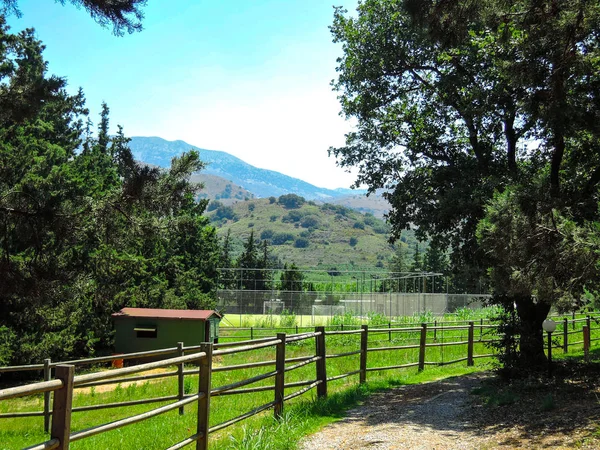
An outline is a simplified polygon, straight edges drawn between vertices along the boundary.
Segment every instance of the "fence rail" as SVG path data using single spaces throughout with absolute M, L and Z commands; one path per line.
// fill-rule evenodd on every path
M 421 370 L 428 366 L 464 363 L 472 367 L 475 359 L 488 358 L 493 354 L 474 354 L 474 344 L 491 342 L 497 339 L 483 339 L 483 328 L 493 332 L 488 325 L 471 321 L 464 326 L 422 323 L 420 327 L 379 328 L 371 329 L 365 324 L 356 330 L 327 330 L 323 327 L 316 327 L 312 332 L 293 334 L 278 333 L 277 336 L 258 340 L 223 344 L 204 344 L 186 347 L 180 342 L 177 347 L 150 352 L 141 352 L 118 356 L 124 359 L 137 359 L 142 354 L 150 356 L 178 354 L 179 356 L 117 369 L 75 376 L 75 364 L 52 363 L 47 359 L 43 365 L 35 364 L 30 367 L 45 367 L 44 377 L 50 376 L 50 368 L 54 368 L 54 379 L 0 390 L 0 400 L 43 393 L 53 392 L 52 409 L 45 400 L 44 411 L 2 413 L 0 418 L 43 416 L 51 438 L 28 449 L 68 449 L 70 443 L 142 421 L 176 409 L 183 415 L 185 405 L 194 403 L 198 405 L 197 428 L 193 434 L 168 448 L 177 449 L 196 442 L 196 449 L 207 449 L 210 434 L 272 408 L 276 418 L 281 416 L 285 402 L 315 389 L 319 397 L 327 396 L 328 383 L 358 375 L 360 384 L 366 381 L 368 372 L 393 370 L 417 367 Z M 178 391 L 176 395 L 147 399 L 76 407 L 72 406 L 73 393 L 75 389 L 104 384 L 178 376 Z M 252 410 L 209 428 L 210 400 L 213 396 L 246 394 L 273 390 L 274 399 Z M 84 430 L 73 432 L 70 427 L 72 413 L 157 402 L 171 402 L 146 412 Z M 570 346 L 581 343 L 588 358 L 591 342 L 599 339 L 591 339 L 592 317 L 580 319 L 563 319 L 560 323 L 563 332 L 556 331 L 556 339 L 562 338 L 560 345 L 551 342 L 551 347 L 560 348 L 566 353 Z M 213 367 L 213 358 L 253 351 L 265 348 L 275 348 L 275 360 Z M 380 367 L 368 367 L 368 354 L 372 352 L 399 352 L 418 349 L 418 361 Z M 212 373 L 275 365 L 273 370 L 220 386 L 212 386 Z M 359 335 L 360 349 L 334 354 L 326 354 L 327 337 Z M 427 361 L 427 350 L 447 346 L 466 346 L 465 356 L 447 361 Z M 358 368 L 342 374 L 327 376 L 327 360 L 359 355 Z M 390 337 L 401 333 L 419 342 L 413 345 L 369 346 L 369 336 L 375 337 L 387 333 Z M 314 339 L 315 351 L 313 355 L 286 358 L 286 346 L 291 343 Z M 315 365 L 315 378 L 286 383 L 285 374 L 311 364 Z M 198 375 L 198 391 L 191 395 L 183 395 L 184 375 Z M 451 330 L 465 337 L 449 342 L 438 341 L 438 332 Z M 569 331 L 569 326 L 584 322 L 581 341 L 569 341 L 573 331 Z M 160 374 L 129 376 L 153 369 L 177 366 L 176 371 Z M 246 387 L 266 379 L 273 379 L 272 385 Z M 185 363 L 199 364 L 196 369 L 184 370 Z M 23 371 L 25 366 L 16 366 L 15 371 Z M 298 388 L 285 396 L 285 390 Z M 89 364 L 93 358 L 87 358 L 83 364 Z M 10 368 L 4 366 L 2 372 L 8 372 Z M 104 356 L 96 361 L 107 361 Z M 476 339 L 476 328 L 480 331 Z

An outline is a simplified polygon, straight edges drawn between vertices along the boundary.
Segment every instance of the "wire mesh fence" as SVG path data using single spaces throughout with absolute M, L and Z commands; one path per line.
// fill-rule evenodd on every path
M 362 318 L 378 315 L 390 318 L 402 316 L 411 316 L 427 313 L 438 315 L 453 313 L 462 308 L 481 309 L 489 295 L 479 294 L 411 293 L 388 292 L 382 293 L 371 292 L 365 293 L 328 293 L 313 291 L 284 291 L 273 289 L 269 290 L 218 290 L 217 309 L 228 315 L 270 315 L 293 314 L 297 316 L 310 316 L 312 324 L 316 317 L 333 317 L 348 314 Z

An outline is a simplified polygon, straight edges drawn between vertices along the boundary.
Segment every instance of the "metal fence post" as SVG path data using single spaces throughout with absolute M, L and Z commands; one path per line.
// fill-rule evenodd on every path
M 360 362 L 360 366 L 359 383 L 366 383 L 367 365 L 368 341 L 368 325 L 362 325 L 361 328 L 363 331 L 361 334 L 361 345 Z
M 276 365 L 275 386 L 275 396 L 274 415 L 276 419 L 280 418 L 283 412 L 283 404 L 285 385 L 285 367 L 286 333 L 277 333 L 277 339 L 281 341 L 276 347 Z
M 426 347 L 427 329 L 427 324 L 422 322 L 421 327 L 420 341 L 419 356 L 419 361 L 418 370 L 420 371 L 424 370 L 425 362 L 425 351 Z
M 196 450 L 208 450 L 209 420 L 211 385 L 213 343 L 202 343 L 199 351 L 206 353 L 206 356 L 200 360 L 199 369 L 199 383 L 198 414 L 197 432 L 198 436 L 196 443 Z
M 568 353 L 568 319 L 565 317 L 563 320 L 563 349 L 564 353 Z
M 315 337 L 316 349 L 316 355 L 320 358 L 316 362 L 316 379 L 321 382 L 317 386 L 317 397 L 327 397 L 327 385 L 326 362 L 325 330 L 323 326 L 315 327 L 315 332 L 320 334 Z
M 473 356 L 474 344 L 474 322 L 470 320 L 469 324 L 468 335 L 468 346 L 467 365 L 469 366 L 473 366 L 474 364 Z
M 183 401 L 184 395 L 184 363 L 178 364 L 178 399 Z M 183 342 L 177 342 L 177 351 L 179 357 L 184 356 L 184 346 Z M 179 414 L 182 415 L 184 414 L 184 406 L 179 407 Z
M 50 427 L 50 392 L 44 392 L 44 432 L 48 434 Z M 44 381 L 49 381 L 51 377 L 51 369 L 50 365 L 52 360 L 48 358 L 44 360 Z
M 71 413 L 72 411 L 73 387 L 74 371 L 75 367 L 71 365 L 58 365 L 55 369 L 55 378 L 63 381 L 63 387 L 54 392 L 52 417 L 51 438 L 59 440 L 58 450 L 68 450 L 70 442 Z

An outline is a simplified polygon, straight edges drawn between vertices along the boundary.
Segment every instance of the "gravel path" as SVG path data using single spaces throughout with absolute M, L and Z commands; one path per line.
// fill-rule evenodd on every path
M 547 417 L 554 412 L 532 413 L 532 407 L 525 402 L 518 402 L 510 406 L 493 408 L 484 406 L 478 396 L 470 395 L 473 388 L 480 386 L 482 381 L 492 379 L 492 374 L 480 373 L 467 376 L 451 378 L 436 382 L 401 387 L 373 395 L 361 406 L 348 412 L 345 418 L 306 438 L 300 445 L 301 450 L 347 450 L 364 449 L 381 450 L 402 449 L 421 450 L 551 448 L 555 449 L 586 448 L 600 448 L 596 439 L 588 443 L 585 438 L 599 428 L 596 422 L 589 422 L 579 417 L 579 428 L 567 430 L 566 424 L 549 421 Z M 597 420 L 600 407 L 591 400 L 592 410 L 588 410 Z M 581 406 L 575 397 L 573 408 L 580 411 Z M 572 414 L 571 410 L 565 410 L 564 414 Z

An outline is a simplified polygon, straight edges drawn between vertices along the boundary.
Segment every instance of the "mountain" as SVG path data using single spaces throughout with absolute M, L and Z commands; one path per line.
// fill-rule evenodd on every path
M 364 193 L 366 191 L 339 188 L 335 190 L 317 187 L 304 181 L 270 170 L 257 168 L 226 152 L 203 149 L 192 145 L 180 140 L 168 141 L 158 137 L 132 137 L 130 147 L 136 159 L 145 163 L 169 168 L 172 158 L 192 149 L 199 151 L 201 160 L 209 164 L 201 173 L 221 177 L 249 191 L 258 197 L 278 196 L 293 193 L 311 200 L 329 201 L 338 198 Z

